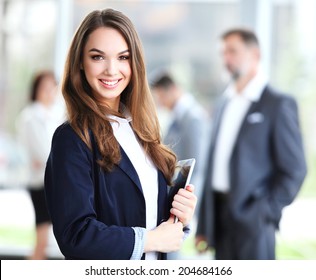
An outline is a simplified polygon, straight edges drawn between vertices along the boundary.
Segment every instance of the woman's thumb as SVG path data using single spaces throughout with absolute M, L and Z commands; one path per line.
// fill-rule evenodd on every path
M 165 222 L 173 224 L 174 223 L 175 215 L 171 214 L 170 215 L 170 216 L 168 220 Z
M 186 186 L 186 190 L 188 190 L 188 191 L 193 193 L 194 191 L 194 187 L 195 189 L 194 185 L 190 184 Z

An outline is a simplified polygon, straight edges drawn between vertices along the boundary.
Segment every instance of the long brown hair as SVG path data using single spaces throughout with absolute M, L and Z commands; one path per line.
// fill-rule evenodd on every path
M 148 154 L 158 169 L 162 171 L 168 183 L 170 183 L 175 167 L 176 161 L 176 157 L 174 153 L 161 143 L 160 128 L 154 104 L 147 80 L 142 46 L 136 31 L 131 21 L 123 13 L 110 9 L 106 9 L 101 11 L 94 11 L 87 15 L 77 30 L 73 38 L 68 54 L 65 66 L 62 87 L 62 92 L 66 102 L 69 123 L 80 137 L 88 146 L 91 150 L 91 143 L 89 135 L 89 128 L 94 135 L 97 145 L 102 156 L 102 160 L 98 162 L 104 170 L 109 171 L 113 168 L 114 164 L 118 164 L 121 158 L 120 147 L 113 133 L 112 127 L 110 123 L 109 115 L 120 115 L 120 114 L 101 104 L 96 100 L 81 68 L 84 48 L 90 34 L 97 29 L 101 27 L 110 27 L 120 32 L 125 39 L 128 45 L 130 53 L 132 76 L 130 83 L 121 94 L 121 101 L 130 112 L 132 119 L 132 127 L 147 154 Z

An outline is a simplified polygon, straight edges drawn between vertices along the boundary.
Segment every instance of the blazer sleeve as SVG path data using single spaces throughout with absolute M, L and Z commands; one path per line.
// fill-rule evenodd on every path
M 277 111 L 272 134 L 272 140 L 273 146 L 272 151 L 274 159 L 276 172 L 273 180 L 268 199 L 271 217 L 275 217 L 279 221 L 283 207 L 289 205 L 295 198 L 301 186 L 306 175 L 307 170 L 303 146 L 298 117 L 298 110 L 297 105 L 294 99 L 284 95 L 279 104 L 279 108 Z
M 52 221 L 54 234 L 61 250 L 65 257 L 71 259 L 130 259 L 134 248 L 135 236 L 133 229 L 129 227 L 123 227 L 105 224 L 98 220 L 94 205 L 93 160 L 92 154 L 88 148 L 84 143 L 76 134 L 69 125 L 64 125 L 56 130 L 53 138 L 51 152 L 47 163 L 45 175 L 45 188 L 48 206 Z
M 183 159 L 188 158 L 195 158 L 196 162 L 195 167 L 192 174 L 191 183 L 195 185 L 195 193 L 199 200 L 202 194 L 203 177 L 205 166 L 205 157 L 207 153 L 206 148 L 206 142 L 208 130 L 207 131 L 206 117 L 192 114 L 194 115 L 186 120 L 185 126 L 183 130 Z

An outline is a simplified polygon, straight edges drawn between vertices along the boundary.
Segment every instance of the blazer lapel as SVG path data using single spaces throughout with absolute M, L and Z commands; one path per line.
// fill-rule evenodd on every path
M 251 103 L 250 107 L 247 112 L 244 118 L 240 129 L 236 140 L 239 139 L 240 135 L 242 135 L 243 132 L 249 124 L 247 120 L 249 115 L 254 114 L 252 113 L 257 112 L 260 104 L 260 100 L 257 102 L 252 102 L 252 105 Z
M 125 172 L 136 185 L 141 192 L 142 192 L 142 189 L 140 181 L 137 173 L 133 165 L 125 152 L 121 146 L 120 145 L 121 156 L 121 160 L 118 165 L 121 170 Z
M 142 192 L 142 189 L 140 181 L 137 173 L 133 165 L 125 152 L 121 146 L 120 147 L 121 157 L 121 161 L 119 162 L 118 167 L 129 176 L 131 180 L 135 183 L 138 189 Z M 93 151 L 95 159 L 96 160 L 101 158 L 100 152 L 98 150 L 97 146 L 95 142 L 94 136 L 91 131 L 89 131 L 91 139 L 92 139 Z
M 240 135 L 242 135 L 244 131 L 250 123 L 248 121 L 249 116 L 254 113 L 259 112 L 261 112 L 261 109 L 263 105 L 265 102 L 265 98 L 267 94 L 267 87 L 266 87 L 263 92 L 260 98 L 257 102 L 252 102 L 243 120 L 240 130 L 236 139 L 236 141 L 235 146 L 238 141 L 240 137 Z

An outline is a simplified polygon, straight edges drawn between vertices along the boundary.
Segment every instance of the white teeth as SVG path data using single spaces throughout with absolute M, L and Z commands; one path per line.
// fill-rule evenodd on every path
M 107 84 L 105 85 L 113 86 L 118 83 L 118 80 L 112 81 L 108 81 L 102 80 L 102 83 Z

